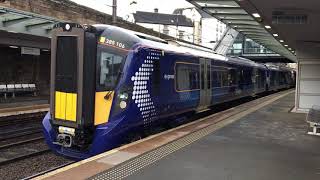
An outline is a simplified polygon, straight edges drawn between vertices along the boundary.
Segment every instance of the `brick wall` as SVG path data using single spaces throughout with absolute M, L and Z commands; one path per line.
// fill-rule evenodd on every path
M 16 9 L 43 15 L 52 17 L 63 20 L 68 21 L 76 22 L 82 24 L 99 24 L 97 23 L 106 24 L 112 24 L 112 16 L 77 4 L 71 1 L 67 0 L 0 0 L 0 6 Z M 117 26 L 136 31 L 141 32 L 159 37 L 159 33 L 154 31 L 150 29 L 145 28 L 136 24 L 125 21 L 119 18 L 117 24 Z M 160 37 L 166 39 L 171 39 L 173 38 L 164 34 L 160 34 Z

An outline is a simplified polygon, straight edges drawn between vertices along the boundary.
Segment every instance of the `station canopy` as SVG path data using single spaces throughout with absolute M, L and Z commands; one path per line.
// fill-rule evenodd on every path
M 21 11 L 9 8 L 1 7 L 0 5 L 0 30 L 2 30 L 14 33 L 20 33 L 46 37 L 50 37 L 50 33 L 52 29 L 54 24 L 55 24 L 62 21 L 60 20 L 49 17 L 23 11 Z
M 262 20 L 259 14 L 249 13 L 245 10 L 239 5 L 240 0 L 186 0 L 197 8 L 207 14 L 219 20 L 234 29 L 241 33 L 246 37 L 253 40 L 258 43 L 279 54 L 295 62 L 297 61 L 296 59 L 295 52 L 291 50 L 286 47 L 275 37 L 279 36 L 276 34 L 272 34 L 268 32 L 268 26 L 263 25 Z

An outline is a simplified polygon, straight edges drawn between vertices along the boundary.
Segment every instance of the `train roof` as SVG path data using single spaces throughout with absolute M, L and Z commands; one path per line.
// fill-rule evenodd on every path
M 217 54 L 211 49 L 206 47 L 179 41 L 167 40 L 161 39 L 161 38 L 142 33 L 114 26 L 101 24 L 92 25 L 99 30 L 104 30 L 108 29 L 114 31 L 118 31 L 124 33 L 129 37 L 136 41 L 136 42 L 141 44 L 152 48 L 159 49 L 169 52 L 176 52 L 182 54 L 200 57 L 218 60 L 230 63 L 242 65 L 258 67 L 264 69 L 268 68 L 263 64 L 257 63 L 248 59 L 243 58 L 239 57 L 230 57 Z

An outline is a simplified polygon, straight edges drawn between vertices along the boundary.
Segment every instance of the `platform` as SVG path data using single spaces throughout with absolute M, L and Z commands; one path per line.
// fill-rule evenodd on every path
M 17 97 L 17 98 L 10 100 L 12 101 L 4 102 L 0 102 L 0 118 L 3 117 L 17 115 L 32 113 L 43 112 L 45 112 L 49 110 L 49 101 L 47 97 Z
M 305 121 L 305 114 L 291 113 L 289 112 L 294 105 L 294 92 L 290 90 L 281 92 L 258 99 L 179 127 L 124 146 L 38 177 L 38 179 L 123 179 L 169 179 L 223 179 L 230 180 L 235 179 L 239 180 L 274 179 L 284 180 L 305 179 L 320 179 L 320 167 L 318 163 L 320 159 L 320 138 L 306 134 L 308 125 Z

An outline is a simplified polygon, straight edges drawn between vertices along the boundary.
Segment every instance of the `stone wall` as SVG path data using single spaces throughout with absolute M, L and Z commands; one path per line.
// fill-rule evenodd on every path
M 21 10 L 55 18 L 67 21 L 76 22 L 82 24 L 112 24 L 112 16 L 95 10 L 84 6 L 79 5 L 71 1 L 67 0 L 0 0 L 0 6 Z M 150 29 L 145 28 L 136 24 L 125 21 L 120 18 L 118 18 L 117 26 L 152 35 L 160 37 L 166 39 L 173 39 L 172 37 L 164 34 L 160 34 Z

